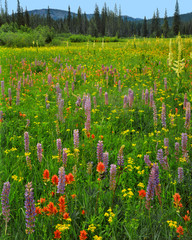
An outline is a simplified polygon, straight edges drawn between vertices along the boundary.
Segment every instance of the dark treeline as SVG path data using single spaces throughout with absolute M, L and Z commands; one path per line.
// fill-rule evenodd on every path
M 96 3 L 94 13 L 92 18 L 88 19 L 86 13 L 83 13 L 79 6 L 77 14 L 72 14 L 70 10 L 70 5 L 68 8 L 68 13 L 66 18 L 57 20 L 52 20 L 49 6 L 47 10 L 47 15 L 42 17 L 38 15 L 30 15 L 26 8 L 24 11 L 20 4 L 19 0 L 17 0 L 17 12 L 10 15 L 8 13 L 8 5 L 7 0 L 5 0 L 5 6 L 4 10 L 1 6 L 0 21 L 0 26 L 5 24 L 9 24 L 9 30 L 14 31 L 14 29 L 25 29 L 29 28 L 36 29 L 39 25 L 44 26 L 48 26 L 53 29 L 57 33 L 85 34 L 89 34 L 95 37 L 104 36 L 130 37 L 134 36 L 149 37 L 159 37 L 163 35 L 165 37 L 172 37 L 176 35 L 180 32 L 181 35 L 188 35 L 192 34 L 192 20 L 185 22 L 181 22 L 180 17 L 178 0 L 176 0 L 175 10 L 172 24 L 168 21 L 166 9 L 163 21 L 160 18 L 158 9 L 155 11 L 151 20 L 147 20 L 145 16 L 143 20 L 132 21 L 127 17 L 121 16 L 121 10 L 115 4 L 114 11 L 110 10 L 105 3 L 103 7 L 100 12 L 98 5 Z

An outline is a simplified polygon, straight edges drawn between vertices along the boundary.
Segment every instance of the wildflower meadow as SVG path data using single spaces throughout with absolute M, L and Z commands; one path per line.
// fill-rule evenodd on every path
M 192 92 L 192 39 L 179 37 L 172 39 L 159 38 L 155 39 L 131 39 L 116 43 L 105 42 L 69 43 L 59 47 L 0 48 L 0 79 L 1 83 L 0 98 L 0 129 L 1 133 L 0 182 L 1 201 L 0 206 L 0 239 L 35 240 L 45 239 L 86 240 L 118 240 L 122 239 L 145 240 L 192 239 L 191 213 L 192 209 L 192 135 L 191 114 Z

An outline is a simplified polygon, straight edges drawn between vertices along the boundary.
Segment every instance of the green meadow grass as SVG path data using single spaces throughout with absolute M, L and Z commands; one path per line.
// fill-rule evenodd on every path
M 4 82 L 5 89 L 4 94 L 1 87 L 1 96 L 0 109 L 3 113 L 0 124 L 1 134 L 0 183 L 1 192 L 5 182 L 9 181 L 11 186 L 9 195 L 10 219 L 6 227 L 1 204 L 0 205 L 0 239 L 54 239 L 56 229 L 60 230 L 62 239 L 86 239 L 81 236 L 83 230 L 87 231 L 87 239 L 136 239 L 150 240 L 155 239 L 177 239 L 179 235 L 176 231 L 179 226 L 183 226 L 184 232 L 179 239 L 192 239 L 191 221 L 185 221 L 182 217 L 191 215 L 192 201 L 191 126 L 185 129 L 186 111 L 184 104 L 184 95 L 187 94 L 187 101 L 191 103 L 192 99 L 192 59 L 189 55 L 192 51 L 192 40 L 188 38 L 182 40 L 182 56 L 185 66 L 179 77 L 172 68 L 168 66 L 169 44 L 169 39 L 133 39 L 126 42 L 110 43 L 70 43 L 60 47 L 24 48 L 0 48 L 0 63 L 1 69 L 0 80 Z M 70 218 L 63 220 L 63 215 L 58 212 L 50 216 L 43 211 L 35 216 L 35 226 L 33 234 L 26 234 L 25 191 L 25 184 L 32 182 L 35 206 L 42 209 L 52 202 L 59 209 L 58 200 L 61 195 L 65 196 L 66 210 Z M 161 191 L 158 196 L 154 195 L 150 210 L 146 208 L 146 198 L 139 197 L 138 191 L 143 190 L 147 191 L 148 182 L 152 166 L 148 167 L 144 160 L 146 153 L 152 163 L 158 163 Z M 63 166 L 66 174 L 72 173 L 75 181 L 70 184 L 66 184 L 64 194 L 56 194 L 57 187 L 52 184 L 51 179 L 53 175 L 59 175 L 58 170 Z M 109 165 L 103 177 L 97 171 L 97 147 L 98 141 L 103 141 L 103 152 L 107 151 L 109 155 Z M 89 132 L 85 128 L 86 117 L 83 105 L 83 96 L 90 96 L 91 102 L 91 123 Z M 165 170 L 157 159 L 157 150 L 162 149 L 165 157 L 166 149 L 164 142 L 165 137 L 169 139 L 167 159 L 169 167 Z M 146 103 L 142 96 L 146 89 L 153 90 L 153 97 L 157 111 L 157 124 L 154 123 L 154 109 L 150 105 L 150 100 Z M 63 165 L 57 149 L 57 139 L 61 139 L 62 149 L 67 147 L 67 165 Z M 115 164 L 117 167 L 115 191 L 110 189 L 110 164 Z M 134 94 L 134 100 L 132 106 L 124 105 L 124 96 L 128 94 L 130 88 Z M 181 133 L 187 133 L 187 159 L 183 157 Z M 58 85 L 64 103 L 60 120 L 58 117 Z M 173 60 L 178 60 L 178 39 L 172 39 Z M 77 151 L 74 146 L 73 132 L 75 128 L 79 130 L 79 146 Z M 179 193 L 183 207 L 179 208 L 174 207 L 174 193 Z M 162 127 L 162 103 L 166 105 L 166 127 Z M 118 154 L 122 146 L 123 152 L 124 166 L 118 166 Z M 37 151 L 37 142 L 42 144 L 42 161 L 38 162 Z M 26 131 L 29 135 L 29 152 L 25 152 L 24 137 Z M 182 167 L 184 172 L 184 178 L 182 182 L 178 182 L 178 167 Z M 44 181 L 43 175 L 45 169 L 49 170 L 50 180 Z M 175 142 L 180 144 L 178 156 L 175 155 Z M 79 107 L 75 104 L 79 96 L 82 102 Z M 108 92 L 108 105 L 105 104 L 105 92 Z M 11 103 L 8 94 L 8 88 L 11 88 Z M 18 91 L 20 95 L 19 103 L 16 104 Z M 88 162 L 92 162 L 92 172 L 88 166 Z M 45 203 L 40 203 L 40 198 L 45 198 Z M 50 84 L 48 82 L 49 73 L 52 77 Z M 30 163 L 25 162 L 28 155 L 30 159 Z M 167 89 L 163 82 L 167 78 Z M 19 91 L 18 87 L 18 81 L 22 83 Z M 93 97 L 97 98 L 95 107 Z M 98 91 L 102 87 L 102 94 Z M 68 81 L 68 92 L 66 85 Z

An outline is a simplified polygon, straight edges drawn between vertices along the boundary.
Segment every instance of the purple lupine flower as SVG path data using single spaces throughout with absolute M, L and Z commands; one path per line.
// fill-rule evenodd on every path
M 154 100 L 153 99 L 153 89 L 151 87 L 150 94 L 150 107 L 153 107 Z
M 85 110 L 86 120 L 85 125 L 85 129 L 88 131 L 90 131 L 91 127 L 90 128 L 91 122 L 91 101 L 90 96 L 87 96 L 85 102 L 85 107 L 84 105 Z
M 104 153 L 103 154 L 103 163 L 105 167 L 105 173 L 108 167 L 109 158 L 109 154 L 110 153 L 106 152 Z
M 0 111 L 0 123 L 3 119 L 3 111 Z
M 123 150 L 125 146 L 124 145 L 120 148 L 117 158 L 118 162 L 116 163 L 121 167 L 125 166 L 124 165 L 124 161 Z
M 167 90 L 167 78 L 164 78 L 164 86 L 166 92 Z
M 76 102 L 76 106 L 80 107 L 81 105 L 81 99 L 82 98 L 78 97 Z
M 42 145 L 39 143 L 37 143 L 37 156 L 40 163 L 41 163 L 42 159 Z
M 184 178 L 184 174 L 183 169 L 182 167 L 178 167 L 178 182 L 181 183 L 182 182 Z
M 61 139 L 57 139 L 57 147 L 59 155 L 61 155 L 62 147 Z
M 97 106 L 96 96 L 94 96 L 93 99 L 94 105 L 95 110 Z
M 10 213 L 9 198 L 10 188 L 10 184 L 9 182 L 5 182 L 3 186 L 3 189 L 1 194 L 1 198 L 2 212 L 3 217 L 4 215 L 4 219 L 7 225 L 8 221 L 9 223 L 10 217 L 9 219 Z
M 152 167 L 151 170 L 149 178 L 148 183 L 146 194 L 146 208 L 149 209 L 150 209 L 150 201 L 153 200 L 155 187 L 156 186 L 156 182 L 155 169 L 156 168 Z
M 51 85 L 52 79 L 52 75 L 50 74 L 48 74 L 48 84 Z
M 102 162 L 103 160 L 103 141 L 101 141 L 99 140 L 97 144 L 97 156 L 98 162 Z
M 119 80 L 118 83 L 118 91 L 121 92 L 121 80 Z
M 175 144 L 175 157 L 177 161 L 179 158 L 179 143 L 177 141 Z
M 65 180 L 66 182 L 65 176 L 65 172 L 64 167 L 60 167 L 59 170 L 59 179 L 57 187 L 57 193 L 64 194 L 65 188 Z
M 161 119 L 163 128 L 166 128 L 166 107 L 164 103 L 162 104 L 162 108 Z
M 11 92 L 11 88 L 8 88 L 8 92 L 9 102 L 10 107 L 11 106 L 12 100 Z
M 64 166 L 68 165 L 67 164 L 67 148 L 63 148 L 63 153 L 62 158 Z
M 25 151 L 26 153 L 29 152 L 29 136 L 28 132 L 26 132 L 24 133 L 24 137 Z
M 69 97 L 69 91 L 68 86 L 68 82 L 67 80 L 65 85 L 68 97 Z
M 146 89 L 145 94 L 145 105 L 149 104 L 148 103 L 149 93 L 148 89 Z
M 99 96 L 103 95 L 102 94 L 102 87 L 100 87 L 99 90 Z
M 129 106 L 131 109 L 133 104 L 134 98 L 134 94 L 132 90 L 130 89 L 129 88 L 128 95 L 129 102 Z
M 151 165 L 151 161 L 149 159 L 149 155 L 144 155 L 144 160 L 146 164 L 150 167 Z
M 169 139 L 168 138 L 164 138 L 165 154 L 168 155 L 169 155 Z
M 188 129 L 190 128 L 190 124 L 191 114 L 191 106 L 190 102 L 187 102 L 186 105 L 186 111 L 185 124 L 185 128 Z
M 4 81 L 1 81 L 1 91 L 3 98 L 4 96 L 4 90 L 5 92 L 4 85 Z
M 166 163 L 164 161 L 163 153 L 163 149 L 159 149 L 157 152 L 157 161 L 158 159 L 160 163 L 163 168 L 166 169 Z
M 110 190 L 115 191 L 116 185 L 116 165 L 115 164 L 111 164 L 110 169 Z
M 166 171 L 167 170 L 169 169 L 168 159 L 167 161 L 167 156 L 168 155 L 164 156 L 163 161 L 164 163 L 163 167 Z
M 186 108 L 187 100 L 187 93 L 185 93 L 184 98 L 184 100 L 183 107 Z
M 72 92 L 74 92 L 75 85 L 73 81 L 72 84 Z
M 74 143 L 74 148 L 78 148 L 79 146 L 79 130 L 78 129 L 74 129 L 73 133 Z
M 128 96 L 126 95 L 125 94 L 123 104 L 123 108 L 126 108 L 128 101 Z
M 188 158 L 187 143 L 188 140 L 187 133 L 182 133 L 181 142 L 182 151 L 183 157 L 184 158 L 187 160 Z
M 109 93 L 105 92 L 105 105 L 108 105 L 108 94 Z
M 36 211 L 35 204 L 33 190 L 32 186 L 32 182 L 30 182 L 26 185 L 24 186 L 26 187 L 25 194 L 25 206 L 26 212 L 25 210 L 26 228 L 26 233 L 28 234 L 32 234 L 30 233 L 34 232 L 35 224 L 35 215 L 36 217 L 35 209 Z

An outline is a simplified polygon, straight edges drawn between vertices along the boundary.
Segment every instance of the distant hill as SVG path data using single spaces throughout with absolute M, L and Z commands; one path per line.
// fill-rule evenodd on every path
M 67 18 L 68 12 L 68 11 L 56 9 L 50 9 L 50 12 L 51 18 L 55 20 Z M 34 10 L 28 11 L 30 15 L 38 15 L 42 17 L 44 16 L 45 18 L 47 15 L 47 9 L 42 9 L 38 10 Z M 191 13 L 183 14 L 180 15 L 181 20 L 182 22 L 186 22 L 192 20 L 192 11 Z M 125 15 L 121 17 L 124 19 L 126 18 L 129 21 L 143 21 L 143 19 L 139 18 L 134 18 Z M 169 25 L 172 25 L 173 21 L 173 17 L 168 17 L 168 21 Z M 88 20 L 90 20 L 94 15 L 95 14 L 86 14 Z M 71 15 L 77 16 L 77 14 L 72 12 L 71 11 Z M 163 24 L 163 18 L 160 19 L 161 24 Z M 150 22 L 151 20 L 152 19 L 147 20 Z
M 50 12 L 51 18 L 55 20 L 67 18 L 68 12 L 69 11 L 54 9 L 50 9 Z M 47 11 L 49 10 L 45 9 L 42 9 L 38 10 L 34 10 L 28 11 L 30 15 L 38 15 L 42 17 L 45 16 L 46 18 L 47 14 Z M 142 19 L 140 18 L 134 18 L 127 16 L 122 16 L 123 20 L 125 18 L 127 18 L 128 21 L 142 21 Z M 88 20 L 90 20 L 94 15 L 95 14 L 86 14 Z M 77 14 L 72 12 L 71 13 L 72 17 L 73 15 L 77 16 Z

